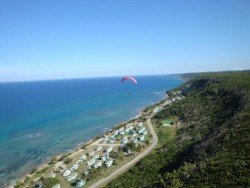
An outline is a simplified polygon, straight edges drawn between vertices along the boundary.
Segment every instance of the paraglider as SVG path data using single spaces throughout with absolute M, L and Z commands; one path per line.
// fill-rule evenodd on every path
M 124 82 L 128 80 L 135 84 L 137 84 L 138 83 L 136 79 L 134 77 L 128 76 L 126 76 L 122 78 L 121 82 Z
M 124 76 L 126 77 L 123 77 L 121 81 L 122 83 L 126 81 L 129 81 L 133 83 L 133 84 L 137 84 L 138 83 L 136 79 L 134 77 L 128 76 Z M 129 95 L 130 95 L 129 91 L 128 94 Z

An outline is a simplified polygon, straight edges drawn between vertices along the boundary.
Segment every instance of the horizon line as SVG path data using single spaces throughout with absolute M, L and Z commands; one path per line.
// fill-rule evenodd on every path
M 104 76 L 86 77 L 79 77 L 63 78 L 45 79 L 29 80 L 25 80 L 7 81 L 1 81 L 0 79 L 0 84 L 9 83 L 15 83 L 32 82 L 55 81 L 70 80 L 87 79 L 104 78 L 112 78 L 128 76 L 140 77 L 143 76 L 156 76 L 173 75 L 190 74 L 197 73 L 195 74 L 202 73 L 211 73 L 228 72 L 240 72 L 249 71 L 249 69 L 245 70 L 233 70 L 215 71 L 207 71 L 189 72 L 174 73 L 158 74 L 151 74 L 127 75 L 108 76 Z

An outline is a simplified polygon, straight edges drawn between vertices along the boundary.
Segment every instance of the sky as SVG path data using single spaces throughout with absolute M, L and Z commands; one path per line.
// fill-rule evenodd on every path
M 250 0 L 128 0 L 24 0 L 0 0 L 0 82 L 38 80 L 74 78 L 132 75 L 172 74 L 177 73 L 234 70 L 235 68 L 250 69 Z

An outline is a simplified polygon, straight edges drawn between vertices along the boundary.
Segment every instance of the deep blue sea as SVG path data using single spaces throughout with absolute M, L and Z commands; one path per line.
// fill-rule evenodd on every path
M 0 83 L 0 187 L 28 172 L 37 165 L 47 160 L 52 156 L 76 147 L 76 145 L 104 132 L 104 128 L 110 128 L 137 115 L 143 108 L 164 98 L 166 91 L 180 85 L 184 82 L 177 75 L 169 75 L 165 76 L 140 76 L 136 77 L 138 81 L 137 86 L 128 81 L 124 83 L 120 82 L 121 77 L 79 79 L 46 81 L 5 83 Z

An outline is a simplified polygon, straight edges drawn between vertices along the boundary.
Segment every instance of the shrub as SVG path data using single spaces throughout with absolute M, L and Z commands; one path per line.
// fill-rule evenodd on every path
M 30 174 L 33 174 L 38 170 L 35 168 L 31 170 Z
M 65 164 L 69 164 L 74 160 L 71 158 L 66 158 L 64 162 Z

